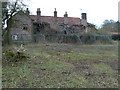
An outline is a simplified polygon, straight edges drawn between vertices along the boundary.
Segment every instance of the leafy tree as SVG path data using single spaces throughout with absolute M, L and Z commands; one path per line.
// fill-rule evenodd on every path
M 119 26 L 120 24 L 117 20 L 117 22 L 113 20 L 106 20 L 104 21 L 102 27 L 98 30 L 105 32 L 118 32 L 118 28 L 120 28 Z

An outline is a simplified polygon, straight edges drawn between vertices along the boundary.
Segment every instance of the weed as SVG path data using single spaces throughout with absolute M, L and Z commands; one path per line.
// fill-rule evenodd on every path
M 5 61 L 9 63 L 9 62 L 13 62 L 14 63 L 19 61 L 26 60 L 28 58 L 30 58 L 25 54 L 25 50 L 23 46 L 21 44 L 21 46 L 17 48 L 16 46 L 14 49 L 12 49 L 4 51 L 3 52 L 3 63 Z

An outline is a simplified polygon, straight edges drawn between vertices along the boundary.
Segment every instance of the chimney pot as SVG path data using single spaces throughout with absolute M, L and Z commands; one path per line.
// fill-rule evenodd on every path
M 55 17 L 57 17 L 57 12 L 55 7 L 54 16 Z
M 40 8 L 37 8 L 37 15 L 41 16 L 41 13 Z
M 86 13 L 82 13 L 82 15 L 81 13 L 82 19 L 86 20 L 87 18 L 87 14 Z
M 29 9 L 27 8 L 26 10 L 26 14 L 29 15 L 30 13 Z
M 68 17 L 67 11 L 66 13 L 65 11 L 64 17 Z

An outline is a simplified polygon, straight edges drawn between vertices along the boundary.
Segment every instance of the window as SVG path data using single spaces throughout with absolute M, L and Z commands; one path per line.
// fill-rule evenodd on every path
M 67 34 L 66 30 L 65 32 L 64 30 L 64 34 Z
M 27 30 L 28 28 L 25 26 L 22 27 L 23 30 Z
M 22 26 L 22 30 L 28 30 L 28 24 L 23 24 Z
M 18 36 L 16 35 L 12 35 L 12 40 L 18 40 Z

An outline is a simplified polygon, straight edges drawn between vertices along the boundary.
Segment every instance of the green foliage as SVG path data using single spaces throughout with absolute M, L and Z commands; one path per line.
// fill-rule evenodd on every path
M 74 34 L 75 35 L 70 35 L 69 37 L 71 42 L 72 41 L 74 43 L 80 42 L 79 41 L 79 37 L 78 36 Z
M 98 30 L 97 35 L 108 35 L 106 31 L 102 30 Z
M 25 53 L 24 51 L 26 50 L 21 46 L 19 49 L 13 50 L 5 50 L 3 53 L 3 63 L 4 61 L 9 63 L 9 62 L 13 63 L 18 62 L 23 60 L 27 60 L 27 58 L 29 58 Z
M 91 33 L 86 33 L 82 35 L 81 34 L 80 38 L 82 42 L 82 43 L 87 44 L 91 44 L 95 43 L 96 39 L 95 40 L 95 35 Z
M 117 21 L 117 22 L 113 20 L 105 20 L 103 23 L 102 28 L 101 26 L 100 30 L 105 31 L 114 32 L 118 32 L 118 31 L 120 27 L 120 22 Z
M 111 36 L 113 40 L 120 40 L 120 34 L 114 34 Z
M 79 36 L 78 36 L 74 34 L 70 35 L 60 34 L 49 34 L 45 35 L 45 38 L 47 41 L 54 42 L 69 43 L 76 43 L 81 42 L 79 40 Z
M 97 43 L 100 42 L 98 43 L 108 44 L 106 43 L 111 43 L 112 41 L 111 36 L 109 35 L 96 35 L 96 39 Z
M 71 34 L 67 35 L 63 34 L 49 34 L 45 35 L 45 40 L 50 42 L 54 42 L 67 43 L 73 43 L 76 44 L 74 43 L 88 44 L 95 44 L 99 42 L 99 43 L 104 44 L 111 43 L 112 42 L 111 37 L 111 36 L 105 33 L 101 33 L 95 34 L 88 32 L 90 33 L 86 33 L 81 35 Z
M 111 41 L 112 43 L 111 36 L 105 33 L 99 33 L 95 34 L 91 33 L 87 33 L 80 35 L 81 42 L 84 44 L 93 44 L 98 43 L 105 44 L 109 43 L 110 45 Z

